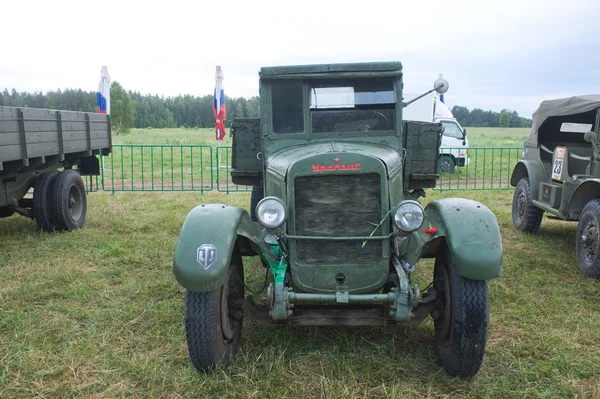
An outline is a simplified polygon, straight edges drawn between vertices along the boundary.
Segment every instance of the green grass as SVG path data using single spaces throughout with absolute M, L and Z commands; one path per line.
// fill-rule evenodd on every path
M 467 135 L 470 147 L 517 147 L 521 148 L 524 140 L 528 137 L 530 129 L 528 128 L 481 128 L 467 127 Z
M 113 144 L 163 144 L 178 145 L 205 144 L 213 146 L 221 145 L 226 146 L 231 145 L 231 139 L 228 132 L 223 141 L 216 141 L 215 136 L 214 129 L 210 128 L 201 129 L 197 128 L 177 128 L 173 129 L 131 129 L 129 134 L 117 136 L 113 136 Z M 521 147 L 523 142 L 529 134 L 529 128 L 481 128 L 467 127 L 467 135 L 470 147 Z
M 195 371 L 188 358 L 183 321 L 183 291 L 172 275 L 172 259 L 181 224 L 189 210 L 201 203 L 223 202 L 248 207 L 249 194 L 185 193 L 90 193 L 86 228 L 72 233 L 40 233 L 32 221 L 16 216 L 0 220 L 0 398 L 60 397 L 103 398 L 127 397 L 330 398 L 467 397 L 471 398 L 558 397 L 600 398 L 600 285 L 578 270 L 575 255 L 575 224 L 545 219 L 537 236 L 523 235 L 513 228 L 510 215 L 512 191 L 428 193 L 425 202 L 443 197 L 467 196 L 487 204 L 498 217 L 504 245 L 504 275 L 490 282 L 491 323 L 487 351 L 481 371 L 471 380 L 449 378 L 438 364 L 433 347 L 433 328 L 430 320 L 413 328 L 271 327 L 245 322 L 241 350 L 231 367 L 204 374 Z M 253 290 L 261 286 L 265 270 L 254 260 L 245 259 L 247 283 Z M 416 276 L 422 287 L 431 279 L 431 262 L 419 262 Z

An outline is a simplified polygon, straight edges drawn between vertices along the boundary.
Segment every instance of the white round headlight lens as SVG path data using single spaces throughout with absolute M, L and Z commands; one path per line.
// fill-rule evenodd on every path
M 407 232 L 411 232 L 417 230 L 422 226 L 424 219 L 424 213 L 423 209 L 419 203 L 415 201 L 409 200 L 401 203 L 396 209 L 394 216 L 395 225 L 401 230 Z
M 256 214 L 259 221 L 264 227 L 272 229 L 280 227 L 284 223 L 286 216 L 285 206 L 283 204 L 277 197 L 266 197 L 257 204 L 256 210 Z

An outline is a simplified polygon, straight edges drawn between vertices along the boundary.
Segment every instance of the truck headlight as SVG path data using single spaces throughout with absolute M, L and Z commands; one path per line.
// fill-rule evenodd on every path
M 418 229 L 422 226 L 424 219 L 424 212 L 422 206 L 417 201 L 407 200 L 400 203 L 397 207 L 394 213 L 394 223 L 399 229 L 405 232 L 412 232 Z
M 265 197 L 257 204 L 256 211 L 257 218 L 262 225 L 267 228 L 272 229 L 280 227 L 284 222 L 286 218 L 286 214 L 285 207 L 281 200 L 275 197 Z

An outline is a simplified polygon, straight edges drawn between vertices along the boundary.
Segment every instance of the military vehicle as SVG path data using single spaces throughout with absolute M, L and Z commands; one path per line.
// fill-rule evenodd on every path
M 529 136 L 524 143 L 521 158 L 515 167 L 511 176 L 511 185 L 515 187 L 512 208 L 512 216 L 515 227 L 521 231 L 529 233 L 536 233 L 540 227 L 545 212 L 556 218 L 569 221 L 579 221 L 577 230 L 576 243 L 577 260 L 581 270 L 590 277 L 600 278 L 600 157 L 598 140 L 600 120 L 600 95 L 587 95 L 544 101 L 533 114 L 533 124 Z
M 468 377 L 478 372 L 485 352 L 489 321 L 488 280 L 501 276 L 503 248 L 495 214 L 482 204 L 468 199 L 444 199 L 430 202 L 424 209 L 418 200 L 438 179 L 439 158 L 438 153 L 443 129 L 440 123 L 402 121 L 402 109 L 410 103 L 403 101 L 402 63 L 396 62 L 263 67 L 259 72 L 261 119 L 235 119 L 231 125 L 233 139 L 232 182 L 255 186 L 251 215 L 244 209 L 226 204 L 201 204 L 190 211 L 182 225 L 174 256 L 173 271 L 177 281 L 185 288 L 185 327 L 190 358 L 196 369 L 205 370 L 230 363 L 240 344 L 244 316 L 258 323 L 300 325 L 384 326 L 416 325 L 431 315 L 434 321 L 436 349 L 447 374 Z M 243 257 L 258 256 L 270 277 L 264 299 L 245 295 Z M 410 279 L 419 258 L 435 258 L 432 282 L 421 290 Z M 448 83 L 439 79 L 430 92 L 447 90 Z
M 102 154 L 107 155 L 111 150 L 111 133 L 109 116 L 100 114 L 42 109 L 0 106 L 0 218 L 5 218 L 17 213 L 34 219 L 38 227 L 44 231 L 52 231 L 56 230 L 69 231 L 83 227 L 87 211 L 86 188 L 81 176 L 91 176 L 101 174 L 97 155 Z M 32 199 L 26 194 L 33 188 Z

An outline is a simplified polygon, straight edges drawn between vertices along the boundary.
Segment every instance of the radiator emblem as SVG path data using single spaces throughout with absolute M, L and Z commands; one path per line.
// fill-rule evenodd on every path
M 353 164 L 340 164 L 340 160 L 336 157 L 334 160 L 334 164 L 325 165 L 321 164 L 312 164 L 313 173 L 318 173 L 329 172 L 338 170 L 341 171 L 345 171 L 349 170 L 356 171 L 361 170 L 361 165 L 359 161 Z
M 216 248 L 211 244 L 204 244 L 197 249 L 197 261 L 207 270 L 214 264 L 216 260 L 217 252 Z

